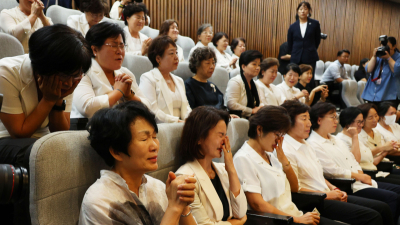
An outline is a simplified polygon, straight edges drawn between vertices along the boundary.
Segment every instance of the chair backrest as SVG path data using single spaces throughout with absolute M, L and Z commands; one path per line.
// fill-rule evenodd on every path
M 355 79 L 355 76 L 354 78 L 355 73 L 358 69 L 357 65 L 352 65 L 351 70 L 351 75 L 352 79 Z
M 25 54 L 24 53 L 24 49 L 21 43 L 18 39 L 11 35 L 4 33 L 0 33 L 0 44 L 1 48 L 0 53 L 0 59 L 7 57 L 11 57 L 21 55 Z
M 273 82 L 274 85 L 277 85 L 283 82 L 284 78 L 283 80 L 283 75 L 279 72 L 277 72 L 277 76 Z
M 185 61 L 189 61 L 189 55 L 190 51 L 195 45 L 194 41 L 189 37 L 179 35 L 177 40 L 176 43 L 178 45 L 182 48 Z
M 315 74 L 315 78 L 314 79 L 319 81 L 320 80 L 322 79 L 322 76 L 324 72 L 324 62 L 321 60 L 320 60 L 316 62 Z
M 81 11 L 72 9 L 65 8 L 57 5 L 53 5 L 49 7 L 46 12 L 46 16 L 51 18 L 53 24 L 62 24 L 67 25 L 67 20 L 69 16 L 74 15 L 81 15 L 82 13 Z
M 233 54 L 233 52 L 230 45 L 228 45 L 226 50 L 223 52 L 227 53 L 232 56 Z
M 229 73 L 230 79 L 240 74 L 240 68 L 237 68 L 233 70 Z
M 33 225 L 46 224 L 78 224 L 80 209 L 83 198 L 86 191 L 100 176 L 100 169 L 110 169 L 104 162 L 102 158 L 91 148 L 87 131 L 65 131 L 63 132 L 58 132 L 47 135 L 38 140 L 32 147 L 30 158 L 30 191 L 29 198 L 31 221 Z
M 360 81 L 362 80 L 358 81 L 357 96 L 357 97 L 361 104 L 365 103 L 364 102 L 364 101 L 361 97 L 366 85 L 366 82 L 364 81 Z
M 341 95 L 343 100 L 347 107 L 354 106 L 356 106 L 360 104 L 360 102 L 357 97 L 357 92 L 358 86 L 356 81 L 352 80 L 343 80 L 342 82 L 342 86 Z
M 17 1 L 15 0 L 1 0 L 0 3 L 0 12 L 4 9 L 10 9 L 15 7 L 19 5 Z
M 142 30 L 140 32 L 153 39 L 157 37 L 159 34 L 159 30 L 151 28 L 148 26 L 144 26 Z
M 351 74 L 352 68 L 350 64 L 344 64 L 345 69 L 349 77 L 353 80 L 355 80 L 353 75 L 352 77 Z
M 190 71 L 189 64 L 188 62 L 179 62 L 177 70 L 173 71 L 172 73 L 180 77 L 185 81 L 189 78 L 195 75 Z
M 223 94 L 225 95 L 226 90 L 229 79 L 229 74 L 226 69 L 222 68 L 217 66 L 212 76 L 209 80 L 209 81 L 214 83 Z
M 331 61 L 327 61 L 326 63 L 325 61 L 324 70 L 325 71 L 327 69 L 332 62 Z
M 152 64 L 148 58 L 144 56 L 133 55 L 126 52 L 125 57 L 122 66 L 128 68 L 135 76 L 137 84 L 139 84 L 140 80 L 140 76 L 144 73 L 145 73 L 153 69 L 153 65 Z
M 112 23 L 114 23 L 118 24 L 121 28 L 125 28 L 126 25 L 125 25 L 124 21 L 112 19 L 105 17 L 104 16 L 103 21 L 104 21 Z

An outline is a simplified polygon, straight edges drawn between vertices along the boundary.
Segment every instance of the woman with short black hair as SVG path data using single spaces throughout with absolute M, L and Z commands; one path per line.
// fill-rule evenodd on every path
M 379 118 L 379 122 L 376 128 L 381 134 L 386 142 L 390 141 L 394 141 L 398 143 L 400 143 L 400 124 L 396 123 L 398 119 L 397 116 L 397 109 L 393 103 L 389 102 L 383 102 L 378 105 L 378 111 L 377 111 Z
M 84 13 L 80 15 L 72 15 L 68 17 L 67 21 L 67 25 L 82 33 L 83 36 L 86 36 L 86 34 L 91 27 L 103 21 L 104 15 L 108 14 L 109 8 L 108 3 L 104 0 L 82 0 L 80 4 L 80 10 Z
M 302 90 L 298 89 L 295 85 L 298 83 L 299 77 L 302 74 L 300 68 L 297 64 L 291 63 L 287 66 L 287 71 L 288 71 L 284 76 L 284 81 L 276 86 L 281 92 L 287 100 L 294 100 L 292 99 L 298 100 L 303 103 L 308 103 L 309 101 L 309 92 L 306 90 Z
M 225 53 L 225 49 L 226 51 L 228 44 L 229 46 L 229 38 L 227 34 L 223 32 L 219 32 L 217 33 L 216 33 L 212 40 L 212 42 L 215 47 L 215 51 L 217 59 L 217 66 L 219 66 L 225 69 L 229 72 L 233 69 L 237 68 L 236 67 L 236 63 L 238 60 L 238 58 L 233 58 L 227 53 Z
M 178 22 L 176 20 L 170 19 L 165 21 L 161 24 L 161 26 L 159 31 L 159 35 L 167 35 L 172 38 L 175 42 L 178 40 L 179 32 Z M 177 48 L 179 60 L 180 62 L 185 61 L 183 53 L 183 49 L 178 45 L 177 44 Z
M 141 102 L 129 101 L 112 108 L 105 108 L 98 111 L 89 122 L 88 126 L 90 145 L 103 159 L 111 170 L 101 170 L 101 176 L 86 192 L 82 203 L 79 221 L 79 225 L 94 224 L 139 224 L 150 225 L 154 224 L 167 225 L 192 225 L 197 224 L 193 217 L 189 206 L 194 200 L 194 187 L 196 180 L 191 176 L 176 176 L 173 172 L 169 172 L 166 184 L 145 174 L 150 172 L 158 169 L 157 158 L 159 151 L 159 142 L 157 138 L 158 128 L 153 114 Z
M 265 105 L 273 105 L 277 106 L 282 104 L 286 99 L 285 94 L 284 96 L 280 89 L 276 87 L 273 83 L 276 78 L 277 78 L 278 74 L 279 61 L 275 58 L 266 58 L 260 63 L 261 71 L 259 75 L 258 74 L 258 79 L 255 83 L 258 85 L 260 93 L 260 101 Z
M 360 61 L 360 62 L 358 70 L 355 72 L 354 77 L 358 83 L 358 81 L 363 81 L 367 82 L 368 78 L 369 78 L 369 74 L 367 74 L 365 66 L 369 61 L 369 59 L 367 58 L 365 58 Z
M 71 118 L 83 118 L 81 117 L 91 118 L 95 112 L 103 108 L 107 108 L 126 101 L 141 101 L 150 108 L 150 103 L 146 98 L 139 88 L 136 82 L 135 75 L 122 65 L 125 55 L 125 43 L 124 30 L 114 23 L 104 22 L 92 27 L 87 34 L 86 38 L 92 49 L 92 64 L 91 68 L 86 75 L 81 81 L 74 93 L 73 104 L 73 108 Z
M 305 64 L 301 64 L 299 67 L 301 72 L 298 83 L 294 86 L 300 90 L 306 90 L 309 94 L 309 101 L 306 103 L 311 106 L 316 104 L 319 100 L 325 102 L 329 94 L 328 86 L 326 85 L 319 85 L 319 86 L 312 89 L 310 85 L 307 85 L 311 82 L 313 74 L 313 70 L 312 66 Z
M 169 36 L 157 36 L 152 42 L 149 48 L 148 57 L 154 68 L 150 71 L 142 75 L 140 79 L 140 88 L 151 104 L 151 109 L 155 115 L 158 123 L 166 123 L 183 122 L 191 111 L 189 103 L 186 96 L 186 92 L 183 79 L 171 73 L 177 69 L 179 61 L 176 44 Z
M 237 58 L 236 65 L 235 63 L 236 68 L 239 68 L 239 59 L 241 54 L 245 51 L 246 51 L 246 41 L 243 37 L 240 37 L 233 39 L 230 46 L 232 53 L 233 51 L 232 58 L 232 59 Z
M 207 24 L 203 24 L 198 28 L 197 33 L 198 41 L 196 45 L 190 50 L 189 54 L 189 58 L 195 49 L 199 47 L 209 47 L 214 48 L 214 45 L 212 44 L 213 32 L 213 28 L 211 24 L 205 23 Z

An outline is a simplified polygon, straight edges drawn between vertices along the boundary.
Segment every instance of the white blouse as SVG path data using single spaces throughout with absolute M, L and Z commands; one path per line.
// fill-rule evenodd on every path
M 148 36 L 139 32 L 139 38 L 135 38 L 131 36 L 128 26 L 127 25 L 124 29 L 125 35 L 125 41 L 126 45 L 128 45 L 126 52 L 126 53 L 136 55 L 142 55 L 142 44 L 147 38 L 148 40 Z
M 119 1 L 115 1 L 115 2 L 112 6 L 109 14 L 111 19 L 117 20 L 121 20 L 121 17 L 119 17 L 118 9 L 120 4 L 122 3 Z M 147 14 L 148 24 L 149 26 L 150 24 L 150 18 Z
M 11 9 L 3 9 L 0 14 L 0 29 L 6 33 L 10 34 L 17 38 L 21 43 L 24 49 L 25 53 L 29 53 L 29 47 L 28 43 L 30 37 L 34 32 L 43 27 L 42 21 L 38 17 L 32 27 L 28 17 L 28 16 L 23 13 L 18 6 Z M 53 24 L 50 18 L 46 17 L 51 26 Z
M 258 85 L 258 89 L 260 93 L 259 92 L 260 97 L 260 101 L 265 105 L 273 105 L 278 106 L 282 104 L 286 99 L 285 97 L 281 92 L 279 88 L 277 88 L 274 84 L 270 83 L 268 88 L 261 80 L 257 80 L 255 83 Z
M 364 129 L 358 134 L 359 140 L 363 142 L 363 144 L 369 148 L 369 149 L 373 149 L 381 146 L 385 144 L 385 142 L 383 138 L 379 132 L 374 128 L 373 127 L 374 138 L 370 137 L 364 130 Z M 374 156 L 376 157 L 380 155 L 378 154 Z
M 82 15 L 72 15 L 68 17 L 67 21 L 67 25 L 72 28 L 82 33 L 83 36 L 85 37 L 90 28 L 90 27 L 86 18 L 86 14 L 84 13 L 80 14 Z M 103 22 L 103 20 L 99 22 Z
M 230 66 L 229 65 L 232 60 L 232 57 L 227 53 L 222 53 L 218 50 L 216 48 L 215 52 L 217 61 L 216 64 L 216 65 L 221 67 L 225 69 L 229 72 L 232 71 L 233 68 Z
M 207 46 L 203 45 L 200 41 L 198 42 L 197 43 L 190 51 L 189 54 L 189 60 L 190 58 L 190 57 L 195 49 L 196 49 L 200 47 L 205 47 Z M 215 48 L 212 42 L 210 42 L 207 47 L 209 47 L 212 49 L 216 49 Z
M 282 165 L 276 157 L 272 153 L 266 152 L 270 160 L 271 165 L 266 162 L 254 149 L 245 142 L 235 155 L 233 161 L 241 184 L 244 192 L 256 193 L 260 194 L 264 200 L 279 210 L 293 216 L 302 216 L 303 214 L 292 201 L 290 185 L 285 173 L 283 171 Z M 251 210 L 251 206 L 247 207 Z
M 182 100 L 181 96 L 179 92 L 179 89 L 175 88 L 175 92 L 173 92 L 169 88 L 173 103 L 173 115 L 177 117 L 180 117 L 180 111 L 182 104 Z
M 377 127 L 375 129 L 381 134 L 385 141 L 385 142 L 392 141 L 392 140 L 395 141 L 400 142 L 400 125 L 396 123 L 392 125 L 389 125 L 391 128 L 393 132 L 393 133 L 388 130 L 387 130 L 378 123 Z
M 293 86 L 294 87 L 289 87 L 284 80 L 283 82 L 277 85 L 276 87 L 279 88 L 279 89 L 285 98 L 285 99 L 290 100 L 294 99 L 297 94 L 301 92 L 300 89 L 297 88 Z M 300 102 L 305 103 L 305 97 L 303 97 L 299 99 Z

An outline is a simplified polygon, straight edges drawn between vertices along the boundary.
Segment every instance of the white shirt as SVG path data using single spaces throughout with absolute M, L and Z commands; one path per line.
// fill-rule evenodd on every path
M 180 92 L 182 102 L 180 112 L 180 117 L 173 116 L 173 103 L 172 99 L 171 92 L 164 78 L 158 68 L 155 68 L 150 71 L 143 74 L 140 78 L 140 83 L 139 87 L 150 102 L 151 106 L 151 109 L 155 115 L 157 123 L 171 123 L 186 119 L 191 111 L 191 109 L 187 99 L 186 94 L 185 86 L 183 81 L 181 77 L 176 76 L 171 73 L 170 74 L 175 84 L 175 89 L 179 89 L 179 94 Z
M 297 94 L 301 92 L 301 90 L 293 86 L 294 87 L 289 87 L 284 80 L 283 82 L 277 85 L 276 87 L 280 90 L 282 94 L 285 98 L 285 99 L 290 100 L 294 99 Z M 300 102 L 305 103 L 305 97 L 301 97 L 299 100 Z
M 80 14 L 82 15 L 72 15 L 68 17 L 67 21 L 67 25 L 72 28 L 82 33 L 83 36 L 85 37 L 90 28 L 90 27 L 86 18 L 86 14 L 84 13 Z M 103 22 L 103 20 L 99 22 Z
M 142 55 L 142 44 L 147 38 L 148 40 L 148 36 L 139 32 L 139 38 L 135 38 L 131 36 L 128 26 L 127 25 L 124 29 L 125 35 L 125 39 L 126 45 L 128 45 L 126 52 L 126 53 L 136 55 Z
M 142 183 L 139 189 L 139 198 L 134 192 L 130 191 L 126 181 L 118 174 L 108 170 L 101 170 L 101 177 L 93 184 L 89 187 L 84 196 L 81 208 L 79 220 L 79 225 L 103 224 L 103 225 L 126 224 L 143 224 L 140 217 L 144 212 L 142 207 L 147 211 L 154 225 L 159 225 L 163 217 L 168 206 L 168 199 L 166 195 L 166 187 L 164 183 L 145 174 L 142 178 Z
M 24 114 L 27 118 L 39 104 L 36 83 L 34 79 L 33 73 L 31 65 L 31 61 L 28 54 L 4 58 L 0 60 L 0 93 L 3 94 L 3 100 L 1 110 L 1 112 L 9 114 Z M 49 119 L 47 116 L 46 118 L 39 128 L 32 136 L 34 138 L 39 138 L 50 133 L 48 126 Z M 64 98 L 66 105 L 65 112 L 70 112 L 72 103 L 72 94 Z M 0 120 L 0 138 L 5 137 L 9 137 L 10 135 L 2 122 Z
M 265 105 L 273 105 L 278 106 L 282 104 L 286 100 L 285 96 L 281 93 L 280 89 L 278 89 L 274 84 L 270 83 L 268 88 L 261 80 L 257 80 L 255 83 L 258 85 L 258 89 L 260 98 L 260 102 L 261 102 Z
M 385 142 L 383 138 L 379 132 L 374 128 L 373 127 L 374 138 L 370 137 L 362 128 L 362 130 L 358 135 L 360 141 L 366 146 L 370 149 L 373 149 L 381 146 L 385 144 Z M 374 156 L 376 157 L 380 155 L 378 154 Z
M 118 11 L 119 5 L 122 3 L 119 1 L 115 1 L 115 2 L 112 6 L 109 14 L 111 19 L 117 20 L 121 20 L 121 16 L 120 18 Z M 150 24 L 150 18 L 147 14 L 148 24 L 149 26 Z
M 108 79 L 105 74 L 101 67 L 95 59 L 92 59 L 92 65 L 90 69 L 87 73 L 82 79 L 76 88 L 73 95 L 73 104 L 72 109 L 71 118 L 83 118 L 81 117 L 91 118 L 94 114 L 94 113 L 103 108 L 108 108 L 110 107 L 108 94 L 114 90 Z M 114 75 L 127 74 L 132 78 L 132 82 L 131 89 L 135 94 L 136 96 L 140 98 L 142 103 L 143 103 L 150 108 L 151 104 L 139 88 L 136 82 L 135 76 L 125 67 L 122 67 L 118 70 L 114 71 Z M 118 104 L 125 101 L 123 97 L 116 103 Z
M 195 49 L 199 48 L 200 47 L 205 47 L 207 46 L 203 45 L 199 40 L 199 43 L 198 41 L 194 47 L 193 46 L 189 53 L 189 60 L 190 58 L 190 57 Z M 215 48 L 212 42 L 210 42 L 207 47 L 209 47 L 212 49 L 216 49 Z
M 351 172 L 357 173 L 362 170 L 362 169 L 351 152 L 347 145 L 337 138 L 329 134 L 329 139 L 325 139 L 315 132 L 313 130 L 310 136 L 307 141 L 313 148 L 323 167 L 324 173 L 325 176 L 335 178 L 351 178 Z M 362 183 L 359 180 L 352 184 L 353 193 L 366 188 L 377 188 L 377 183 L 372 179 L 372 186 Z
M 263 200 L 267 202 L 279 210 L 293 216 L 302 216 L 303 214 L 292 201 L 290 184 L 283 170 L 282 165 L 276 157 L 272 153 L 266 152 L 269 158 L 271 165 L 266 162 L 254 149 L 245 142 L 235 155 L 233 159 L 238 176 L 244 192 L 257 193 L 262 195 Z M 248 209 L 252 209 L 249 205 Z
M 227 53 L 222 53 L 217 49 L 215 50 L 216 58 L 217 60 L 216 65 L 221 67 L 225 69 L 229 72 L 232 71 L 232 67 L 229 66 L 230 62 L 232 61 L 232 57 Z
M 393 133 L 381 126 L 379 122 L 376 128 L 375 128 L 382 136 L 385 142 L 392 141 L 392 140 L 395 141 L 400 142 L 400 125 L 396 123 L 392 125 L 389 125 L 391 128 L 393 132 Z
M 346 79 L 350 78 L 349 77 L 345 68 L 338 60 L 335 60 L 334 62 L 330 64 L 323 74 L 321 82 L 330 82 L 334 81 L 339 78 Z
M 239 69 L 239 59 L 240 57 L 233 53 L 231 57 L 233 59 L 237 58 L 236 64 L 235 64 L 237 69 L 238 67 Z
M 18 6 L 11 9 L 3 9 L 0 14 L 0 30 L 10 34 L 17 38 L 21 43 L 24 49 L 25 53 L 29 53 L 29 47 L 28 43 L 30 37 L 34 32 L 43 27 L 43 23 L 38 17 L 32 27 L 28 17 L 28 16 L 23 13 Z M 51 26 L 53 24 L 50 18 L 46 17 Z
M 305 23 L 300 23 L 300 28 L 302 37 L 304 38 L 306 32 L 307 26 L 307 22 Z
M 330 190 L 325 181 L 323 174 L 323 169 L 317 156 L 313 148 L 306 142 L 304 144 L 297 141 L 289 135 L 285 134 L 282 146 L 284 152 L 286 156 L 290 162 L 291 166 L 297 177 L 299 182 L 299 191 L 301 188 L 305 188 L 318 191 L 323 191 L 325 192 Z
M 169 88 L 173 103 L 173 115 L 177 117 L 180 117 L 180 111 L 182 104 L 182 100 L 181 96 L 179 92 L 179 89 L 175 88 L 175 92 L 173 92 Z
M 359 146 L 361 157 L 360 164 L 361 168 L 369 170 L 377 170 L 377 167 L 373 164 L 374 158 L 370 149 L 366 146 L 364 144 L 360 139 L 359 141 Z M 350 151 L 351 151 L 352 143 L 352 138 L 342 133 L 339 133 L 335 136 L 338 138 L 344 142 L 342 143 L 345 143 Z

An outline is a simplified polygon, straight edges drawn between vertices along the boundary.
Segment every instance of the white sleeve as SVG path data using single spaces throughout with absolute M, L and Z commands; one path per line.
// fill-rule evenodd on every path
M 331 67 L 329 72 L 330 72 L 334 80 L 339 79 L 337 78 L 341 78 L 341 76 L 338 66 L 334 65 L 336 66 L 333 66 Z
M 12 81 L 5 78 L 8 77 L 13 78 L 11 75 L 5 75 L 10 73 L 6 70 L 0 67 L 0 93 L 3 94 L 3 100 L 1 108 L 1 112 L 9 114 L 20 114 L 24 113 L 22 107 L 19 90 L 13 85 L 14 82 L 16 83 L 17 81 Z
M 112 7 L 110 11 L 110 15 L 109 13 L 111 19 L 117 20 L 121 20 L 120 19 L 118 11 L 118 8 L 121 3 L 119 2 L 121 1 L 115 1 L 115 2 Z
M 235 168 L 237 172 L 242 188 L 244 192 L 256 193 L 261 194 L 261 183 L 258 176 L 257 172 L 253 165 L 253 163 L 249 158 L 242 156 L 238 156 L 233 158 L 235 159 L 233 160 Z
M 122 71 L 130 76 L 131 76 L 132 81 L 133 81 L 131 86 L 131 90 L 135 93 L 136 96 L 140 98 L 141 102 L 147 106 L 149 110 L 151 110 L 151 106 L 150 102 L 146 97 L 139 87 L 136 81 L 135 75 L 132 72 L 125 68 L 124 68 L 120 70 Z
M 251 115 L 252 113 L 252 109 L 246 106 L 240 104 L 239 101 L 241 97 L 241 89 L 240 84 L 236 81 L 232 79 L 230 79 L 228 83 L 226 93 L 227 103 L 228 109 L 233 110 L 240 110 L 242 111 L 242 115 L 246 117 Z
M 301 183 L 299 178 L 298 167 L 296 157 L 295 157 L 290 153 L 288 151 L 284 151 L 285 155 L 290 163 L 291 166 L 295 174 L 298 179 L 298 184 L 299 190 L 302 188 Z
M 67 26 L 68 26 L 76 30 L 78 30 L 77 23 L 77 21 L 73 19 L 73 16 L 69 16 L 67 19 Z
M 29 37 L 31 29 L 31 24 L 28 17 L 22 21 L 23 22 L 17 23 L 15 20 L 10 14 L 4 11 L 3 10 L 0 14 L 0 27 L 4 32 L 14 36 L 15 37 L 21 42 L 26 38 Z

